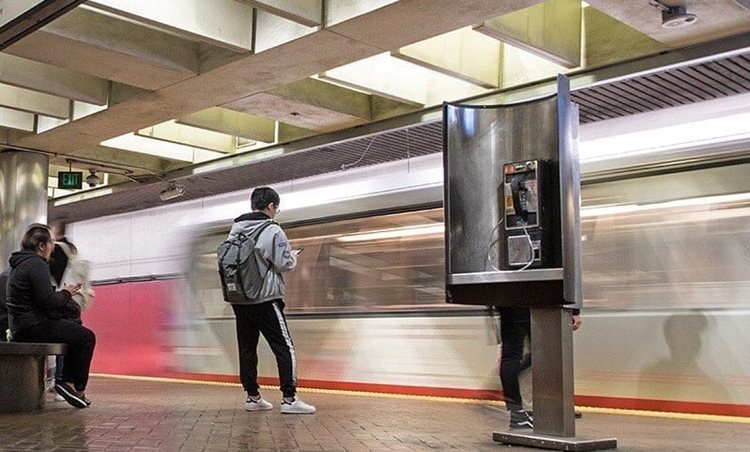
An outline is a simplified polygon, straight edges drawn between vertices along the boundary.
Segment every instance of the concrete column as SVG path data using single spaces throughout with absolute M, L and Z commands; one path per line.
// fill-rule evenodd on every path
M 19 249 L 21 240 L 27 226 L 33 223 L 47 223 L 47 213 L 48 157 L 42 154 L 16 151 L 0 151 L 0 271 L 8 268 L 8 259 L 11 253 Z

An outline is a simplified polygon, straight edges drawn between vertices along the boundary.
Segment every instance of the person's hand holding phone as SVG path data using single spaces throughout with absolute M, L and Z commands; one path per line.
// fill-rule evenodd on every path
M 83 284 L 82 283 L 79 283 L 75 284 L 65 284 L 63 288 L 63 290 L 69 291 L 68 292 L 72 295 L 70 296 L 77 294 L 80 290 Z

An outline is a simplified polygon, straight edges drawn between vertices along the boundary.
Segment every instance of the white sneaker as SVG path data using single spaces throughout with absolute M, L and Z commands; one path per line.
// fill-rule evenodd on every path
M 273 405 L 269 402 L 262 398 L 258 399 L 257 401 L 253 401 L 249 395 L 246 400 L 245 407 L 245 411 L 268 411 L 273 409 Z
M 292 403 L 282 399 L 280 410 L 281 414 L 312 414 L 316 412 L 316 408 L 314 406 L 310 405 L 295 397 Z
M 65 398 L 61 396 L 62 395 L 56 393 L 54 397 L 54 400 L 57 402 L 61 401 L 65 401 Z

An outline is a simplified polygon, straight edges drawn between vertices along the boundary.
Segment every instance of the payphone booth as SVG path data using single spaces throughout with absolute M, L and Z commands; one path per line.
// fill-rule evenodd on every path
M 575 433 L 572 330 L 566 307 L 581 307 L 580 181 L 577 150 L 578 128 L 578 109 L 570 100 L 568 78 L 559 75 L 556 95 L 521 103 L 495 106 L 448 104 L 443 106 L 446 240 L 446 295 L 448 303 L 531 307 L 531 349 L 534 365 L 532 371 L 534 432 L 494 432 L 493 439 L 498 442 L 563 450 L 596 450 L 616 447 L 616 439 L 594 440 L 577 437 Z

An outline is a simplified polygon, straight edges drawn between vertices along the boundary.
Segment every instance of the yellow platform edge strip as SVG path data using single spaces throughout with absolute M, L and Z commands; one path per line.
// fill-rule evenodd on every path
M 669 419 L 689 420 L 743 424 L 750 424 L 750 418 L 744 417 L 717 415 L 668 412 L 593 407 L 577 406 L 576 408 L 583 412 L 660 418 Z M 406 400 L 417 400 L 456 403 L 468 403 L 504 407 L 504 402 L 480 399 L 412 395 L 381 393 L 375 392 L 310 388 L 297 388 L 302 392 L 311 393 L 358 396 L 388 398 Z M 136 376 L 92 373 L 91 377 L 111 379 L 168 383 L 202 385 L 206 386 L 241 387 L 239 383 L 220 382 L 159 377 Z M 260 385 L 264 389 L 276 390 L 276 386 Z

